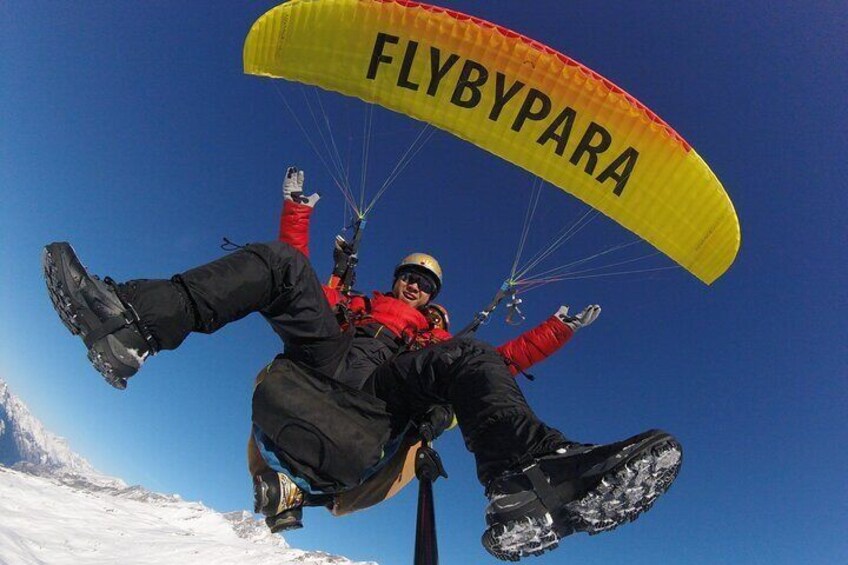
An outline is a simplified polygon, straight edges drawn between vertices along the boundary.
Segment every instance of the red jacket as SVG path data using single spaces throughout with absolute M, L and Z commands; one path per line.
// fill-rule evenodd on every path
M 388 293 L 374 292 L 371 298 L 355 295 L 347 295 L 334 288 L 324 285 L 324 293 L 331 307 L 343 304 L 351 314 L 355 325 L 380 324 L 397 337 L 412 341 L 418 333 L 427 331 L 429 324 L 423 313 Z M 285 199 L 280 221 L 279 240 L 289 244 L 308 257 L 309 253 L 309 221 L 314 208 Z
M 388 294 L 375 292 L 370 300 L 363 296 L 349 296 L 325 285 L 324 291 L 328 301 L 333 308 L 342 303 L 353 314 L 354 324 L 361 325 L 376 323 L 382 325 L 396 336 L 422 347 L 452 338 L 450 333 L 440 329 L 431 329 L 425 316 L 418 310 Z M 516 374 L 547 358 L 562 347 L 573 335 L 572 329 L 555 316 L 551 316 L 545 322 L 497 348 L 506 361 L 512 374 Z M 279 240 L 289 244 L 308 257 L 309 223 L 313 208 L 285 199 L 280 221 Z
M 332 308 L 342 303 L 352 315 L 351 319 L 355 326 L 366 325 L 375 323 L 381 325 L 397 337 L 403 338 L 404 342 L 410 343 L 420 334 L 428 330 L 428 321 L 424 314 L 388 293 L 373 292 L 371 299 L 361 295 L 348 296 L 336 289 L 324 285 L 324 293 Z

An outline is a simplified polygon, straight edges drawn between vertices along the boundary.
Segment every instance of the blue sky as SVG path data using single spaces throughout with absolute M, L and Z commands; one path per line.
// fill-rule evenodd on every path
M 845 412 L 848 369 L 846 342 L 846 117 L 848 11 L 841 2 L 747 2 L 724 6 L 686 2 L 495 2 L 452 0 L 443 5 L 494 21 L 555 47 L 614 81 L 654 110 L 694 146 L 721 179 L 739 212 L 743 246 L 731 271 L 709 288 L 680 270 L 552 284 L 525 296 L 528 324 L 542 320 L 564 303 L 579 307 L 596 301 L 605 308 L 600 320 L 555 357 L 533 370 L 538 380 L 521 384 L 542 418 L 579 441 L 608 442 L 657 426 L 677 434 L 686 449 L 684 468 L 674 487 L 648 515 L 615 532 L 591 538 L 577 535 L 534 563 L 656 563 L 833 563 L 846 561 Z M 253 376 L 280 349 L 276 336 L 255 316 L 209 336 L 191 336 L 180 350 L 153 358 L 123 394 L 105 386 L 53 312 L 40 278 L 40 247 L 53 240 L 70 240 L 92 271 L 119 279 L 164 277 L 219 256 L 221 236 L 244 242 L 275 238 L 283 170 L 292 163 L 306 170 L 308 187 L 323 194 L 313 226 L 314 264 L 323 277 L 329 273 L 331 240 L 343 225 L 343 200 L 279 98 L 299 99 L 299 89 L 241 74 L 241 45 L 251 23 L 273 3 L 59 3 L 10 1 L 0 6 L 0 192 L 0 374 L 46 424 L 103 471 L 227 511 L 250 508 L 250 482 L 243 462 Z M 439 257 L 447 274 L 442 300 L 458 326 L 491 297 L 512 263 L 532 179 L 526 172 L 438 132 L 381 202 L 370 221 L 359 276 L 361 290 L 386 289 L 391 268 L 409 249 L 424 249 Z M 319 510 L 306 513 L 307 528 L 286 536 L 291 544 L 389 564 L 410 562 L 414 540 L 415 488 L 378 508 L 338 520 Z M 451 479 L 436 484 L 441 556 L 446 564 L 489 562 L 479 543 L 485 501 L 457 432 L 438 442 Z M 370 169 L 374 179 L 414 137 L 417 125 L 378 112 Z M 548 187 L 532 242 L 538 246 L 586 209 Z M 591 254 L 627 234 L 602 218 L 561 251 L 553 265 Z M 325 96 L 329 111 L 361 124 L 363 105 Z M 479 334 L 497 345 L 519 332 L 499 318 Z

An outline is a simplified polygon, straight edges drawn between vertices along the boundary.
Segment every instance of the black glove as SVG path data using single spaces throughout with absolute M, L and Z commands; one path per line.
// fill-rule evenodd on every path
M 357 255 L 353 253 L 351 244 L 340 235 L 337 235 L 335 241 L 333 252 L 334 268 L 332 274 L 340 278 L 347 276 L 351 279 L 346 282 L 347 286 L 353 286 L 355 276 L 353 270 L 358 260 Z
M 424 440 L 431 441 L 437 438 L 445 431 L 451 427 L 454 421 L 454 413 L 452 407 L 445 405 L 435 405 L 428 411 L 418 423 L 419 433 Z

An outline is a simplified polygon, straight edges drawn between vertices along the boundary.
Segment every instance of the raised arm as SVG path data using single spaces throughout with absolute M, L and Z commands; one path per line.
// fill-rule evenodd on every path
M 589 325 L 600 315 L 600 307 L 595 304 L 586 308 L 576 316 L 568 316 L 568 306 L 563 306 L 553 315 L 538 326 L 526 332 L 497 348 L 503 357 L 507 360 L 510 371 L 514 375 L 545 359 L 557 351 L 570 340 L 576 330 Z
M 304 172 L 294 167 L 288 167 L 283 184 L 283 207 L 280 218 L 279 240 L 289 244 L 308 257 L 309 253 L 309 222 L 315 205 L 321 197 L 317 193 L 307 196 L 303 194 Z

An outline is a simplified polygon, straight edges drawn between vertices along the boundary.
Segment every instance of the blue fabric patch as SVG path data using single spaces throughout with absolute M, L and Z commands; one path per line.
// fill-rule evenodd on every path
M 286 475 L 302 490 L 311 494 L 328 494 L 324 491 L 314 489 L 307 480 L 297 476 L 280 460 L 275 451 L 276 446 L 271 439 L 254 424 L 251 429 L 260 453 L 268 466 L 274 470 Z M 389 441 L 384 448 L 381 459 L 372 467 L 365 472 L 360 483 L 364 482 L 378 471 L 388 462 L 398 449 L 410 426 L 409 424 L 404 432 Z
M 274 451 L 275 445 L 265 433 L 263 432 L 254 424 L 252 427 L 254 438 L 261 455 L 269 467 L 276 471 L 284 474 L 290 478 L 300 489 L 311 494 L 324 494 L 323 491 L 313 489 L 309 482 L 302 478 L 295 476 L 278 457 Z

